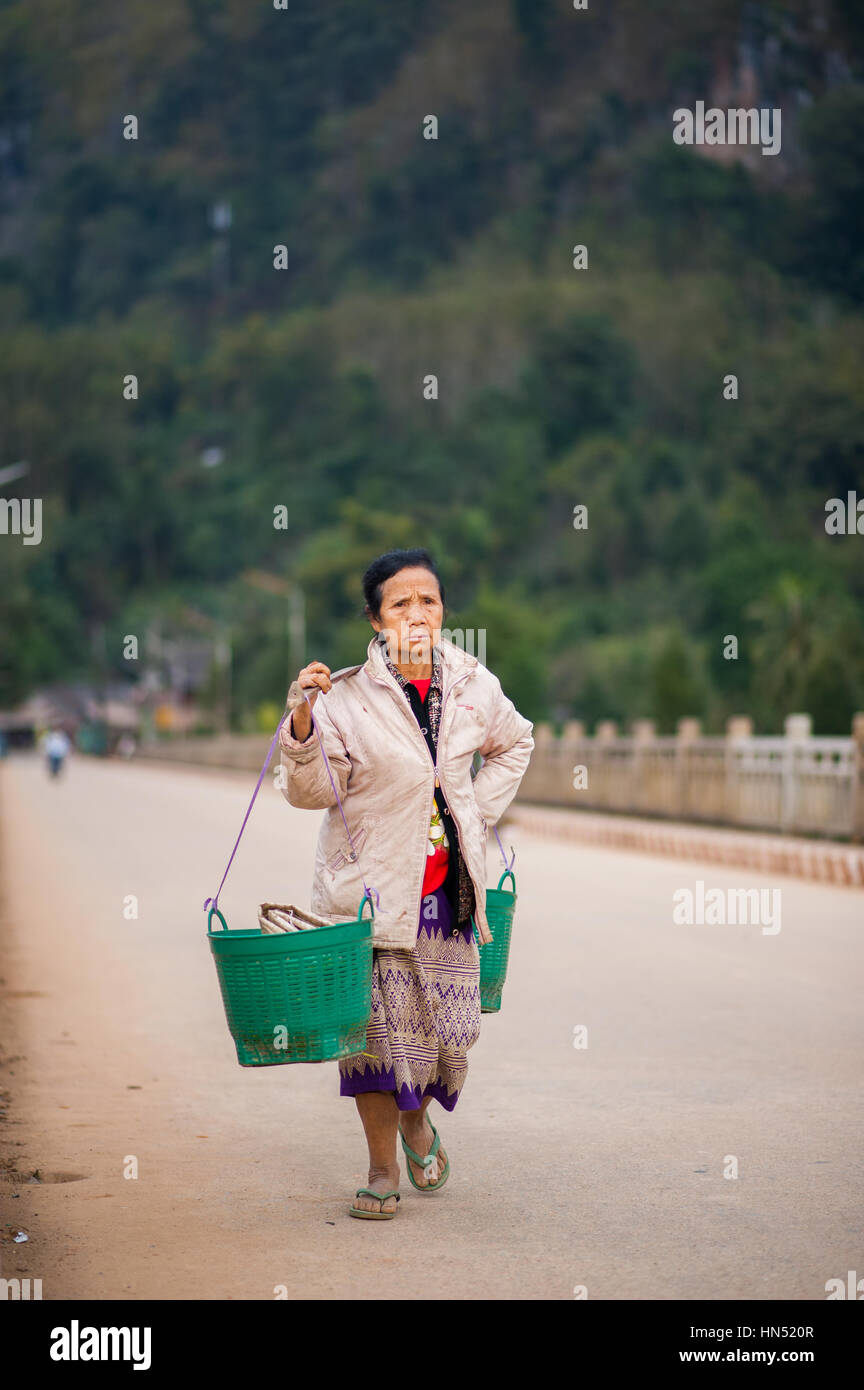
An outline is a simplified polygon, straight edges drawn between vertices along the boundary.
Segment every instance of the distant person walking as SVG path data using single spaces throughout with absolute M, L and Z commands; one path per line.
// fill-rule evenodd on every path
M 135 753 L 137 745 L 136 740 L 131 734 L 124 733 L 118 741 L 115 750 L 117 755 L 127 760 L 131 759 Z
M 49 774 L 52 778 L 58 776 L 62 769 L 71 746 L 69 738 L 62 729 L 54 729 L 44 735 L 42 741 L 42 750 L 46 758 Z
M 517 791 L 533 750 L 532 724 L 519 714 L 491 670 L 441 635 L 445 591 L 427 550 L 391 551 L 372 562 L 363 578 L 365 613 L 374 631 L 364 663 L 333 673 L 319 660 L 302 669 L 288 696 L 302 700 L 281 730 L 284 795 L 293 806 L 327 811 L 318 838 L 311 911 L 340 921 L 354 917 L 363 894 L 364 874 L 375 891 L 371 1014 L 364 1050 L 339 1061 L 340 1095 L 355 1098 L 369 1150 L 369 1186 L 358 1190 L 349 1214 L 366 1219 L 391 1219 L 397 1212 L 399 1172 L 396 1143 L 400 1136 L 411 1184 L 426 1193 L 442 1188 L 450 1173 L 449 1159 L 426 1111 L 433 1097 L 446 1111 L 454 1110 L 467 1075 L 467 1052 L 480 1037 L 479 946 L 492 940 L 485 913 L 487 827 L 496 824 Z M 302 689 L 308 690 L 356 849 L 349 843 Z M 476 752 L 484 759 L 474 779 L 471 774 Z

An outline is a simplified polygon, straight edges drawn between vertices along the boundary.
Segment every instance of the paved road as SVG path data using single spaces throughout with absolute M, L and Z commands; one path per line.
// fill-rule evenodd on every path
M 241 1070 L 228 1034 L 204 932 L 203 900 L 217 885 L 253 786 L 250 775 L 77 760 L 56 785 L 33 759 L 10 758 L 1 766 L 3 1011 L 20 1029 L 0 1071 L 13 1102 L 0 1134 L 20 1173 L 77 1175 L 79 1180 L 3 1187 L 4 1214 L 31 1234 L 29 1244 L 3 1245 L 5 1274 L 43 1278 L 43 1298 L 271 1299 L 282 1284 L 290 1295 L 316 1298 L 571 1299 L 580 1285 L 591 1299 L 825 1299 L 825 1281 L 864 1268 L 862 1221 L 861 995 L 864 901 L 860 891 L 543 840 L 517 832 L 519 908 L 503 1012 L 485 1018 L 461 1101 L 452 1115 L 431 1107 L 451 1157 L 452 1177 L 438 1196 L 420 1197 L 403 1177 L 401 1211 L 393 1223 L 356 1222 L 345 1214 L 351 1193 L 366 1181 L 365 1146 L 353 1101 L 339 1097 L 336 1064 Z M 319 813 L 295 810 L 266 783 L 221 901 L 231 925 L 253 924 L 260 900 L 305 901 Z M 709 887 L 782 887 L 782 930 L 770 936 L 757 925 L 683 926 L 672 920 L 672 894 L 702 878 Z M 138 896 L 139 920 L 124 920 L 124 898 Z M 588 1048 L 572 1046 L 578 1026 L 587 1026 Z M 497 881 L 495 840 L 489 855 L 490 882 Z M 134 1157 L 139 1176 L 122 1175 Z

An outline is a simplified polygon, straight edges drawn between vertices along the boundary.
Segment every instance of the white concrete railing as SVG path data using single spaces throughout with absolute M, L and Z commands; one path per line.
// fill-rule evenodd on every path
M 730 720 L 726 737 L 703 737 L 695 720 L 681 720 L 677 737 L 655 737 L 649 721 L 638 721 L 629 737 L 620 737 L 610 722 L 599 725 L 593 737 L 587 737 L 581 724 L 571 720 L 559 737 L 544 723 L 534 725 L 535 748 L 516 802 L 582 809 L 864 841 L 864 715 L 856 715 L 850 738 L 810 737 L 807 716 L 789 716 L 783 737 L 753 737 L 748 718 Z M 231 734 L 207 738 L 180 738 L 141 743 L 139 757 L 259 771 L 272 736 Z M 587 785 L 574 789 L 574 769 L 584 768 Z M 272 769 L 280 763 L 277 749 Z
M 638 721 L 629 737 L 618 737 L 614 724 L 600 724 L 593 737 L 586 737 L 583 726 L 572 720 L 557 738 L 549 725 L 535 725 L 535 751 L 519 792 L 519 801 L 594 810 L 602 810 L 839 838 L 864 839 L 864 715 L 856 715 L 851 738 L 811 737 L 809 717 L 797 715 L 787 718 L 784 737 L 753 737 L 748 719 L 731 720 L 726 737 L 703 737 L 695 720 L 681 720 L 677 737 L 656 737 L 649 721 Z

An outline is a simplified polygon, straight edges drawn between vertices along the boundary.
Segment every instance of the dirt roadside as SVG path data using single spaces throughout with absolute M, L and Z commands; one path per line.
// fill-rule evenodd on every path
M 0 867 L 2 879 L 0 1086 L 12 1094 L 0 1131 L 3 1158 L 25 1182 L 0 1181 L 3 1220 L 31 1236 L 24 1244 L 3 1243 L 4 1277 L 42 1279 L 43 1299 L 246 1299 L 382 1300 L 573 1299 L 576 1286 L 598 1299 L 824 1299 L 826 1280 L 859 1267 L 862 1234 L 860 1057 L 863 1038 L 857 986 L 864 957 L 860 890 L 788 879 L 782 881 L 783 931 L 769 937 L 750 925 L 681 927 L 672 920 L 673 893 L 700 877 L 723 887 L 772 883 L 758 872 L 548 840 L 514 827 L 519 903 L 503 1011 L 485 1018 L 457 1109 L 433 1116 L 452 1162 L 447 1188 L 424 1198 L 402 1180 L 399 1216 L 390 1223 L 348 1219 L 349 1198 L 367 1179 L 365 1146 L 353 1101 L 339 1097 L 335 1065 L 240 1069 L 229 1037 L 204 930 L 203 898 L 217 886 L 251 795 L 251 776 L 79 760 L 62 786 L 49 783 L 40 764 L 11 758 L 0 770 Z M 265 783 L 220 901 L 232 928 L 254 916 L 258 902 L 306 901 L 320 814 L 298 811 Z M 729 1182 L 723 1164 L 733 1154 L 741 1176 Z M 577 1050 L 573 1035 L 584 1026 L 591 1045 Z M 500 874 L 493 844 L 488 882 Z

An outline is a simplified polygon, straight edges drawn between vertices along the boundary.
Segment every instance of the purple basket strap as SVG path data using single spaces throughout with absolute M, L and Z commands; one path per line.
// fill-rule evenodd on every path
M 209 907 L 218 908 L 218 900 L 226 879 L 265 775 L 268 770 L 284 720 L 290 716 L 287 709 L 281 718 L 273 738 L 229 860 L 215 897 L 206 899 L 204 903 L 204 911 Z M 304 693 L 304 698 L 309 706 L 310 716 L 317 735 L 324 761 L 354 855 L 356 860 L 360 857 L 348 826 L 338 789 L 332 773 L 319 728 L 309 697 Z M 377 890 L 369 888 L 360 872 L 366 897 L 371 901 L 374 894 L 376 906 L 380 907 L 380 899 Z
M 325 749 L 319 726 L 314 714 L 311 701 L 304 691 L 304 698 L 309 708 L 310 717 L 318 739 L 325 765 L 354 856 L 356 861 L 360 858 L 349 828 L 340 796 Z M 366 896 L 370 898 L 374 892 L 376 906 L 380 907 L 380 900 L 377 890 L 369 888 L 361 873 L 361 878 Z
M 493 826 L 493 830 L 503 859 L 505 872 L 510 872 L 515 858 L 515 851 L 511 844 L 512 857 L 508 863 L 507 857 L 498 832 L 497 827 Z
M 213 909 L 218 909 L 218 899 L 226 879 L 250 815 L 255 800 L 271 761 L 280 732 L 288 711 L 286 710 L 279 722 L 251 799 L 229 860 L 215 897 L 205 900 L 204 911 L 212 905 Z
M 493 830 L 503 861 L 505 873 L 512 871 L 512 866 L 515 859 L 515 851 L 511 844 L 511 858 L 508 862 L 507 856 L 502 843 L 496 826 L 492 826 Z M 481 767 L 483 761 L 481 754 Z M 472 777 L 477 774 L 472 773 Z

